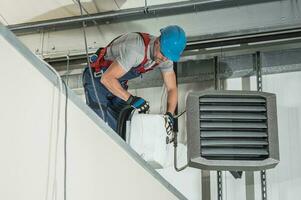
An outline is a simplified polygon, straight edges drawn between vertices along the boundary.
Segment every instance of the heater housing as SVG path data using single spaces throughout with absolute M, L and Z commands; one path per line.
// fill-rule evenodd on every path
M 277 121 L 276 98 L 275 94 L 251 91 L 204 91 L 202 92 L 192 92 L 188 95 L 186 104 L 187 108 L 187 145 L 188 165 L 191 167 L 208 170 L 243 171 L 254 171 L 263 170 L 275 167 L 279 162 L 279 147 Z

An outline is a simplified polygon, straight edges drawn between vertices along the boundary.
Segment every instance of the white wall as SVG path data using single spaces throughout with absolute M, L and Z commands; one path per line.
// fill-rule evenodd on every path
M 268 195 L 268 199 L 275 200 L 293 200 L 299 198 L 299 191 L 301 187 L 301 159 L 298 154 L 301 150 L 301 88 L 301 72 L 293 72 L 289 73 L 286 73 L 263 76 L 263 91 L 268 92 L 275 93 L 277 98 L 278 129 L 280 154 L 280 163 L 273 169 L 267 171 Z M 228 173 L 226 173 L 226 185 L 224 187 L 227 199 L 245 199 L 244 177 L 240 180 L 236 180 Z M 231 79 L 227 81 L 227 89 L 241 90 L 241 78 L 237 79 Z M 259 172 L 255 172 L 255 197 L 259 200 L 261 199 L 260 179 Z M 255 77 L 251 77 L 251 90 L 256 90 L 256 81 Z
M 272 92 L 277 94 L 277 101 L 278 123 L 279 132 L 280 154 L 280 164 L 275 169 L 268 172 L 268 179 L 272 184 L 269 185 L 271 190 L 268 194 L 275 200 L 287 199 L 289 200 L 294 199 L 298 200 L 301 186 L 301 157 L 298 155 L 301 150 L 301 91 L 301 72 L 294 72 L 292 73 L 278 74 L 264 77 L 263 82 L 263 87 L 264 91 Z
M 61 128 L 57 139 L 57 117 L 58 91 L 54 84 L 55 80 L 54 75 L 46 68 L 44 64 L 32 54 L 4 28 L 0 26 L 0 50 L 2 71 L 0 81 L 1 88 L 0 121 L 0 156 L 1 160 L 0 171 L 0 199 L 11 200 L 28 199 L 32 200 L 51 199 L 56 195 L 58 200 L 63 198 L 63 159 L 64 117 L 63 106 L 61 110 Z M 186 199 L 170 185 L 156 172 L 152 169 L 132 150 L 78 98 L 70 92 L 68 103 L 67 168 L 67 199 L 77 200 L 88 199 L 151 199 Z M 62 106 L 65 99 L 63 95 Z

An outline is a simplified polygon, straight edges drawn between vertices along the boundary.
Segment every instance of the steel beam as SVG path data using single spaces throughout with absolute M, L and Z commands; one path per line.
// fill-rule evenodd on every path
M 301 71 L 301 47 L 300 49 L 286 50 L 262 53 L 262 75 L 297 71 Z M 203 60 L 194 60 L 178 63 L 178 84 L 191 83 L 197 83 L 205 81 L 214 81 L 214 70 L 213 72 L 214 59 L 207 59 Z M 224 57 L 220 62 L 220 75 L 221 79 L 244 77 L 255 75 L 254 70 L 252 53 L 248 55 L 245 55 Z M 156 70 L 151 73 L 147 73 L 143 75 L 143 82 L 140 78 L 134 79 L 129 82 L 129 87 L 133 89 L 163 86 L 163 81 L 159 70 Z M 77 88 L 81 83 L 81 76 L 84 66 L 78 65 L 79 68 L 76 69 L 70 65 L 69 76 L 69 81 L 71 88 Z M 56 67 L 61 73 L 61 75 L 67 75 L 66 69 L 67 63 L 66 61 L 62 63 L 60 68 Z M 223 82 L 221 82 L 222 87 Z
M 210 180 L 210 171 L 205 170 L 201 170 L 201 174 L 202 190 L 202 200 L 210 200 L 211 198 Z
M 246 193 L 246 200 L 255 200 L 255 196 L 254 179 L 254 172 L 250 171 L 252 172 L 246 171 L 245 173 L 245 177 Z
M 187 51 L 190 50 L 210 48 L 217 47 L 223 47 L 236 45 L 249 44 L 253 45 L 260 42 L 275 41 L 279 40 L 300 39 L 301 37 L 301 25 L 290 25 L 288 26 L 277 26 L 268 28 L 262 28 L 261 30 L 257 29 L 243 30 L 238 33 L 236 32 L 229 32 L 221 33 L 209 36 L 205 36 L 197 38 L 190 38 L 190 39 L 185 50 Z
M 112 23 L 144 19 L 174 15 L 204 11 L 224 8 L 236 6 L 240 6 L 275 1 L 277 0 L 246 0 L 242 1 L 232 0 L 195 0 L 191 1 L 185 1 L 181 2 L 164 4 L 149 6 L 148 5 L 147 10 L 143 7 L 119 10 L 86 15 L 82 17 L 78 16 L 56 19 L 35 22 L 25 23 L 13 25 L 7 27 L 16 34 L 26 34 L 34 32 L 38 32 L 42 30 L 49 30 L 47 31 L 56 30 L 61 30 L 75 28 L 80 28 L 83 21 L 86 21 L 87 25 L 89 26 Z
M 184 59 L 186 54 L 188 57 L 190 51 L 203 49 L 215 47 L 223 47 L 231 44 L 232 45 L 240 44 L 240 45 L 253 43 L 257 42 L 271 42 L 274 40 L 283 39 L 287 40 L 291 40 L 296 43 L 300 42 L 301 34 L 301 24 L 292 26 L 284 27 L 278 27 L 268 28 L 264 29 L 259 33 L 257 29 L 244 30 L 237 35 L 237 32 L 226 32 L 217 34 L 205 35 L 199 37 L 189 38 L 184 54 Z M 83 52 L 75 55 L 70 55 L 70 64 L 77 63 L 82 63 L 86 61 L 86 58 Z M 45 58 L 45 61 L 55 65 L 62 63 L 65 65 L 66 61 L 66 56 L 61 56 L 63 57 Z M 249 48 L 256 46 L 254 45 L 250 45 Z M 202 52 L 203 55 L 207 52 Z

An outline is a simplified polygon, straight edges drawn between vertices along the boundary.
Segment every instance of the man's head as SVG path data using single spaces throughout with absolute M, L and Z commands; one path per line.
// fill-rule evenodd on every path
M 160 37 L 156 39 L 154 49 L 154 57 L 156 62 L 159 63 L 163 62 L 169 59 L 170 60 L 175 62 L 179 60 L 181 55 L 185 48 L 186 44 L 186 36 L 184 30 L 180 27 L 176 25 L 171 25 L 173 26 L 168 26 L 160 30 L 161 33 Z

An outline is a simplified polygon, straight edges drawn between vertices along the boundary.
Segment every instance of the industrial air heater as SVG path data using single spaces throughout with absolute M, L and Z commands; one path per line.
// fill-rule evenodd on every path
M 279 150 L 276 103 L 276 98 L 275 94 L 251 91 L 205 91 L 203 92 L 192 92 L 188 95 L 186 104 L 187 108 L 187 145 L 188 165 L 191 167 L 208 170 L 239 171 L 255 171 L 269 169 L 275 167 L 279 161 Z

